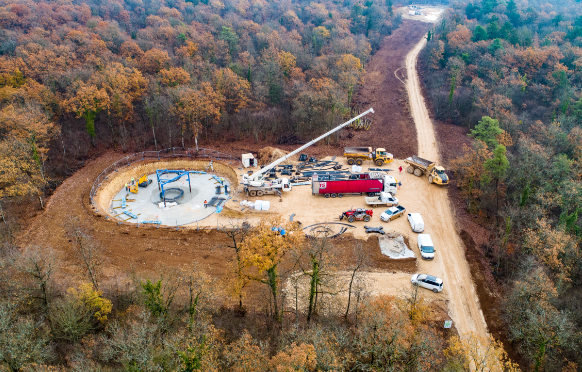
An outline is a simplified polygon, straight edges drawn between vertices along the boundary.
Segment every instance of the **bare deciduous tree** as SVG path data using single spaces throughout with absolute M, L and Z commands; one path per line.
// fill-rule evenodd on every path
M 31 298 L 40 302 L 42 307 L 46 311 L 49 305 L 52 289 L 52 279 L 54 272 L 58 266 L 58 260 L 56 254 L 52 248 L 47 246 L 43 247 L 39 246 L 31 246 L 26 248 L 18 257 L 18 252 L 13 252 L 11 260 L 16 269 L 25 274 L 24 287 L 31 297 Z
M 307 314 L 307 321 L 310 322 L 313 316 L 317 315 L 318 307 L 321 307 L 324 294 L 328 294 L 335 295 L 339 292 L 338 287 L 337 275 L 334 275 L 332 270 L 334 258 L 331 252 L 332 247 L 329 237 L 330 230 L 325 228 L 320 235 L 309 240 L 305 247 L 301 247 L 294 252 L 296 264 L 301 271 L 302 275 L 309 277 L 308 294 L 308 298 L 309 302 Z
M 102 248 L 93 238 L 88 232 L 86 227 L 76 218 L 70 218 L 67 223 L 66 228 L 67 234 L 71 239 L 74 246 L 76 258 L 78 264 L 90 280 L 96 290 L 99 290 L 99 282 L 101 274 L 101 267 L 104 261 L 104 258 Z
M 356 307 L 358 306 L 361 300 L 365 290 L 364 282 L 359 279 L 358 275 L 362 269 L 369 265 L 369 254 L 364 250 L 361 242 L 357 242 L 354 248 L 354 253 L 355 259 L 351 270 L 351 274 L 348 289 L 348 301 L 344 318 L 348 318 L 352 298 L 352 294 L 355 292 L 357 302 Z

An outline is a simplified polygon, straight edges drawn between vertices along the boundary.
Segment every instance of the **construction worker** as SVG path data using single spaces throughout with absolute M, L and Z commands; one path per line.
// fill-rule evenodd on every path
M 135 183 L 134 177 L 131 177 L 131 185 L 133 186 Z
M 130 190 L 128 183 L 125 183 L 125 186 L 126 192 L 129 192 Z
M 204 207 L 207 208 L 207 200 L 204 200 Z

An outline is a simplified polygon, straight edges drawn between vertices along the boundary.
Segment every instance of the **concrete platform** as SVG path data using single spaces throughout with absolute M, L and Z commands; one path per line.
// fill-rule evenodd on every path
M 118 192 L 111 202 L 109 208 L 111 213 L 115 215 L 127 211 L 138 217 L 131 219 L 131 215 L 123 214 L 114 217 L 119 220 L 124 220 L 129 223 L 142 223 L 146 221 L 161 221 L 161 225 L 172 226 L 179 226 L 189 224 L 204 219 L 216 212 L 216 207 L 209 206 L 204 209 L 204 200 L 210 202 L 213 197 L 229 198 L 231 194 L 224 194 L 224 187 L 221 194 L 216 194 L 216 181 L 211 174 L 190 174 L 191 193 L 187 176 L 183 176 L 180 180 L 163 185 L 166 190 L 170 188 L 179 189 L 184 192 L 183 196 L 175 202 L 179 204 L 172 207 L 168 201 L 165 207 L 160 207 L 161 200 L 156 174 L 147 175 L 152 182 L 147 188 L 140 187 L 137 194 L 127 192 L 124 188 Z M 123 204 L 119 200 L 123 198 L 136 200 L 132 202 L 127 202 L 126 208 L 118 208 Z M 170 198 L 179 194 L 179 191 L 167 192 L 165 197 Z M 227 184 L 230 192 L 230 183 L 226 179 L 223 184 Z M 165 176 L 166 179 L 174 177 Z

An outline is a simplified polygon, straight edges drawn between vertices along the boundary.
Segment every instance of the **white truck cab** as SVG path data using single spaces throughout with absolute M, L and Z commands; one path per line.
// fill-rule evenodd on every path
M 382 191 L 390 193 L 393 195 L 396 194 L 397 190 L 397 182 L 395 178 L 392 176 L 386 175 L 382 178 L 384 178 L 384 190 Z
M 424 231 L 424 222 L 420 214 L 421 213 L 409 213 L 408 216 L 408 220 L 410 224 L 413 231 L 416 232 L 420 233 Z
M 430 235 L 428 234 L 419 234 L 417 238 L 418 247 L 422 258 L 427 260 L 431 260 L 434 259 L 435 253 L 435 251 L 433 243 Z

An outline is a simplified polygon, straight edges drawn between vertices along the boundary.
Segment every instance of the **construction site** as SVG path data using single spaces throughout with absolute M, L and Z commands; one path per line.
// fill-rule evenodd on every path
M 324 235 L 331 237 L 346 261 L 350 260 L 352 246 L 358 241 L 371 252 L 372 262 L 367 274 L 373 294 L 396 295 L 410 286 L 412 273 L 426 273 L 442 278 L 445 286 L 439 294 L 427 291 L 427 297 L 439 304 L 460 332 L 488 333 L 479 304 L 447 194 L 448 175 L 441 163 L 432 123 L 425 107 L 415 68 L 417 54 L 427 41 L 423 38 L 406 56 L 407 81 L 401 90 L 407 92 L 410 102 L 408 109 L 417 129 L 405 127 L 413 136 L 403 136 L 405 141 L 415 142 L 407 150 L 415 155 L 398 158 L 403 148 L 391 148 L 391 142 L 386 140 L 382 147 L 375 147 L 383 138 L 377 134 L 385 130 L 386 105 L 375 106 L 374 96 L 359 98 L 369 103 L 367 110 L 307 143 L 294 149 L 244 152 L 230 157 L 210 155 L 202 157 L 199 149 L 182 149 L 179 153 L 170 148 L 167 157 L 148 158 L 143 152 L 130 162 L 113 153 L 102 156 L 67 180 L 52 197 L 46 212 L 21 240 L 44 239 L 58 247 L 66 237 L 52 233 L 51 226 L 56 216 L 62 213 L 71 213 L 91 225 L 92 231 L 104 245 L 110 247 L 108 260 L 111 267 L 137 266 L 145 270 L 153 268 L 159 262 L 179 266 L 195 260 L 208 267 L 213 274 L 224 276 L 230 256 L 215 251 L 229 241 L 221 230 L 246 223 L 252 226 L 262 218 L 279 217 L 299 223 L 307 236 Z M 435 253 L 433 260 L 421 260 L 417 237 L 407 217 L 409 213 L 420 213 L 424 222 L 424 233 L 432 237 Z M 345 146 L 341 155 L 324 154 L 316 144 L 334 133 L 343 131 L 355 132 L 351 147 Z M 368 69 L 373 73 L 375 64 L 373 60 Z M 391 217 L 381 218 L 382 213 L 392 213 Z M 70 199 L 82 201 L 71 206 Z

